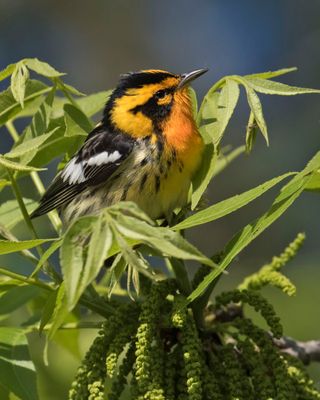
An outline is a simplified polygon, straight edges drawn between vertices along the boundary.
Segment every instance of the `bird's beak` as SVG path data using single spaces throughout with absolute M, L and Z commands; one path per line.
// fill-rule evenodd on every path
M 206 68 L 202 69 L 200 69 L 187 73 L 181 75 L 181 80 L 178 85 L 177 88 L 178 90 L 184 87 L 190 83 L 190 82 L 207 72 L 209 70 Z

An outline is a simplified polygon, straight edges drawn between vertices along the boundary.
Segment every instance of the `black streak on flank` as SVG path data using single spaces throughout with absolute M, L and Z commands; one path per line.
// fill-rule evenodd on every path
M 124 188 L 121 198 L 121 201 L 125 201 L 128 193 L 129 187 L 130 189 L 130 184 L 127 184 Z
M 160 188 L 160 177 L 161 176 L 157 175 L 155 177 L 155 189 L 156 193 L 158 193 Z
M 139 192 L 142 192 L 143 189 L 147 179 L 147 174 L 145 173 L 142 178 L 140 183 Z
M 141 160 L 140 165 L 141 167 L 145 166 L 148 162 L 148 158 L 146 156 L 145 158 Z

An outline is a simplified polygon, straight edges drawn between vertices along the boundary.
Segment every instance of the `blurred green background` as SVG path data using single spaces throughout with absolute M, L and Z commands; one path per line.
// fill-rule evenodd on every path
M 298 66 L 298 72 L 283 77 L 282 81 L 293 85 L 320 88 L 320 0 L 271 0 L 264 2 L 249 0 L 238 1 L 206 0 L 191 1 L 105 0 L 78 1 L 46 0 L 0 0 L 0 69 L 24 57 L 37 57 L 68 73 L 66 81 L 87 94 L 114 87 L 120 73 L 138 69 L 159 68 L 181 73 L 206 66 L 211 70 L 194 84 L 200 98 L 218 78 L 228 74 L 245 74 L 293 66 Z M 229 269 L 229 275 L 224 277 L 219 284 L 218 290 L 234 287 L 247 274 L 254 271 L 274 255 L 280 252 L 299 230 L 307 233 L 307 240 L 304 248 L 284 272 L 299 286 L 296 298 L 288 298 L 274 290 L 265 291 L 283 320 L 286 334 L 302 340 L 320 337 L 319 289 L 320 277 L 319 259 L 320 251 L 319 195 L 305 193 L 284 216 L 245 250 Z M 208 192 L 209 203 L 215 202 L 248 189 L 270 178 L 290 170 L 300 170 L 319 148 L 320 97 L 315 95 L 279 98 L 262 96 L 265 116 L 269 127 L 270 148 L 259 137 L 252 155 L 239 158 L 230 168 L 213 181 Z M 41 369 L 39 383 L 43 400 L 65 399 L 67 387 L 74 374 L 75 369 L 94 332 L 88 330 L 69 337 L 73 352 L 69 353 L 59 344 L 50 345 L 48 354 L 49 366 L 45 367 L 41 357 L 44 341 L 36 334 L 30 336 L 34 356 Z M 206 253 L 210 255 L 221 249 L 237 230 L 268 208 L 275 191 L 237 213 L 190 232 L 190 240 Z M 235 146 L 243 143 L 248 114 L 244 100 L 240 105 L 224 139 L 224 144 Z M 12 144 L 1 130 L 0 153 L 5 152 Z M 315 365 L 311 367 L 314 379 L 320 384 L 320 367 Z M 48 182 L 55 172 L 52 168 L 42 176 Z M 45 222 L 38 222 L 40 231 L 45 232 Z M 17 231 L 17 236 L 21 238 L 26 233 Z

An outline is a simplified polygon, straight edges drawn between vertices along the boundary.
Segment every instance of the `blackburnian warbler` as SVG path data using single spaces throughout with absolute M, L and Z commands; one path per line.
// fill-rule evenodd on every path
M 173 210 L 186 204 L 192 177 L 200 164 L 203 148 L 203 142 L 195 123 L 188 88 L 189 83 L 207 71 L 205 68 L 187 74 L 177 75 L 161 70 L 148 70 L 122 75 L 118 85 L 107 102 L 102 120 L 88 136 L 82 147 L 58 174 L 42 198 L 39 207 L 30 215 L 35 218 L 56 208 L 60 210 L 66 224 L 82 215 L 96 214 L 103 208 L 121 201 L 133 201 L 154 220 L 161 217 L 170 218 Z

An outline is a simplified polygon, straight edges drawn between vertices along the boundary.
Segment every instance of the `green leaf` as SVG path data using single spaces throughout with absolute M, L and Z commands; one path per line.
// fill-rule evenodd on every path
M 24 105 L 24 99 L 25 95 L 26 83 L 29 77 L 29 73 L 28 70 L 25 65 L 21 62 L 20 62 L 16 64 L 16 65 L 11 77 L 11 91 L 14 98 L 21 106 L 23 109 Z
M 320 190 L 320 170 L 318 170 L 318 171 L 314 173 L 311 179 L 307 185 L 306 184 L 305 190 L 308 191 L 315 192 L 319 192 Z
M 262 93 L 272 95 L 279 95 L 286 96 L 302 94 L 315 93 L 320 93 L 320 90 L 314 89 L 291 86 L 281 83 L 257 77 L 247 77 L 246 80 L 251 88 L 256 91 Z
M 73 276 L 71 283 L 69 279 L 65 279 L 67 299 L 68 297 L 69 310 L 73 309 L 89 284 L 95 279 L 108 256 L 108 253 L 111 247 L 113 240 L 113 236 L 110 228 L 108 222 L 104 219 L 104 215 L 102 213 L 96 220 L 92 226 L 92 231 L 88 246 L 85 262 L 77 267 L 81 271 L 81 275 L 77 274 L 76 277 L 80 278 L 77 282 Z M 62 260 L 64 260 L 65 252 L 69 251 L 69 238 L 67 238 L 63 241 L 61 250 Z M 74 265 L 69 265 L 65 263 L 61 265 L 64 272 L 67 268 L 74 268 Z M 64 274 L 64 276 L 70 276 L 70 274 Z
M 8 89 L 0 93 L 0 126 L 7 122 L 8 120 L 12 119 L 24 111 L 21 106 L 14 98 L 10 89 Z M 46 85 L 39 81 L 33 80 L 28 80 L 26 84 L 25 94 L 24 99 L 24 104 L 25 106 L 50 90 Z
M 18 241 L 0 240 L 0 253 L 1 255 L 6 254 L 17 252 L 23 250 L 32 248 L 40 245 L 47 242 L 53 241 L 56 239 L 36 239 L 32 240 Z
M 122 232 L 116 227 L 113 231 L 114 234 L 121 251 L 122 256 L 125 261 L 125 265 L 128 265 L 132 269 L 145 275 L 151 279 L 155 279 L 155 274 L 146 260 L 130 247 L 130 246 L 120 233 Z M 127 288 L 130 294 L 130 283 Z M 128 273 L 128 279 L 129 277 L 131 274 Z M 130 280 L 129 279 L 128 282 L 129 284 Z M 121 265 L 124 266 L 124 264 Z
M 45 170 L 47 168 L 38 168 L 30 166 L 24 165 L 8 160 L 4 157 L 1 154 L 0 157 L 0 165 L 11 170 L 22 172 L 28 172 Z
M 11 229 L 21 221 L 23 220 L 23 216 L 21 212 L 20 213 L 20 208 L 16 200 L 10 200 L 5 202 L 0 205 L 0 224 L 6 228 Z M 36 208 L 37 202 L 31 199 L 23 198 L 23 201 L 27 209 L 28 213 L 30 213 Z
M 15 158 L 23 156 L 27 153 L 37 151 L 37 149 L 58 129 L 56 128 L 50 132 L 41 135 L 31 139 L 23 141 L 22 143 L 16 146 L 9 152 L 4 155 L 7 158 Z
M 27 302 L 36 297 L 40 294 L 40 289 L 37 287 L 29 285 L 21 285 L 13 288 L 0 295 L 0 315 L 11 313 L 17 309 L 27 304 Z
M 4 80 L 5 79 L 11 75 L 15 69 L 16 64 L 11 64 L 9 65 L 1 71 L 0 72 L 0 81 Z
M 268 79 L 283 75 L 288 73 L 296 71 L 298 69 L 295 67 L 291 67 L 289 68 L 285 68 L 274 71 L 270 71 L 259 73 L 252 74 L 248 75 L 245 75 L 244 78 L 256 78 L 256 77 L 264 79 Z
M 10 392 L 14 393 L 19 398 L 25 400 L 37 400 L 38 398 L 36 381 L 37 377 L 34 365 L 30 357 L 27 338 L 23 330 L 19 328 L 5 327 L 0 327 L 0 384 Z
M 40 75 L 50 78 L 53 78 L 65 75 L 65 73 L 62 73 L 58 71 L 51 66 L 47 63 L 39 60 L 40 59 L 34 58 L 28 58 L 23 60 L 24 64 L 28 66 L 27 67 Z
M 8 180 L 4 179 L 0 179 L 0 192 L 4 187 L 12 185 L 10 184 L 12 183 Z
M 295 173 L 287 173 L 280 176 L 272 179 L 260 185 L 241 194 L 233 196 L 227 199 L 213 205 L 205 209 L 200 211 L 193 215 L 187 218 L 183 221 L 177 225 L 172 228 L 178 230 L 185 229 L 193 227 L 207 223 L 213 221 L 231 213 L 248 204 L 266 192 L 286 178 L 293 175 Z
M 27 128 L 24 133 L 23 140 L 34 138 L 41 135 L 45 133 L 49 125 L 53 102 L 55 94 L 55 87 L 53 87 L 48 94 L 41 104 L 39 109 L 35 115 L 33 116 L 31 124 Z
M 84 96 L 84 94 L 77 89 L 72 86 L 67 84 L 64 82 L 59 78 L 58 79 L 57 77 L 56 82 L 58 89 L 60 89 L 68 99 L 69 101 L 69 98 L 68 93 L 79 96 Z
M 66 287 L 66 293 L 69 310 L 73 309 L 77 303 L 80 297 L 87 287 L 95 278 L 103 265 L 104 260 L 108 258 L 113 240 L 113 235 L 103 213 L 98 217 L 85 217 L 78 220 L 72 224 L 65 234 L 63 240 L 60 254 L 62 270 Z M 84 245 L 88 242 L 88 246 Z
M 223 257 L 217 268 L 210 272 L 190 295 L 187 300 L 191 302 L 204 293 L 206 289 L 225 269 L 239 253 L 285 212 L 300 195 L 312 179 L 320 165 L 320 153 L 319 151 L 308 164 L 305 169 L 298 174 L 283 187 L 271 206 L 271 208 L 259 218 L 247 225 L 236 234 L 227 245 L 224 252 Z
M 82 135 L 87 136 L 89 132 L 93 129 L 93 125 L 86 115 L 78 108 L 71 104 L 67 104 L 64 106 L 65 116 L 65 121 L 66 129 L 65 136 Z
M 265 120 L 263 115 L 262 106 L 258 96 L 257 95 L 253 89 L 246 85 L 245 87 L 247 95 L 248 102 L 251 110 L 253 114 L 255 120 L 260 130 L 266 141 L 267 145 L 269 145 L 269 142 L 267 128 Z
M 49 292 L 46 302 L 43 308 L 40 321 L 39 332 L 40 336 L 43 331 L 43 330 L 48 323 L 52 317 L 56 306 L 58 291 L 60 289 L 56 289 L 56 290 Z
M 58 240 L 57 240 L 50 245 L 47 250 L 43 253 L 36 266 L 36 267 L 30 276 L 30 278 L 34 276 L 41 268 L 44 264 L 56 250 L 60 247 L 62 243 L 62 239 Z
M 191 101 L 193 111 L 194 119 L 198 118 L 197 117 L 198 111 L 198 106 L 197 95 L 194 89 L 190 86 L 189 85 L 188 90 Z
M 151 226 L 145 222 L 129 216 L 119 214 L 116 219 L 116 228 L 121 234 L 127 238 L 130 238 L 141 241 L 147 244 L 151 247 L 159 251 L 163 254 L 169 256 L 182 259 L 196 260 L 207 265 L 214 266 L 213 262 L 205 256 L 197 249 L 183 238 L 179 233 L 173 231 L 169 228 Z
M 257 124 L 255 123 L 255 119 L 254 115 L 252 111 L 250 111 L 249 119 L 246 130 L 246 151 L 248 155 L 252 150 L 256 138 L 257 132 Z
M 94 115 L 103 109 L 112 92 L 111 90 L 107 90 L 109 91 L 104 91 L 89 95 L 79 99 L 77 99 L 77 103 L 79 107 L 87 117 L 90 117 Z
M 218 156 L 213 144 L 211 142 L 205 146 L 202 158 L 202 162 L 200 167 L 193 178 L 192 181 L 193 190 L 191 200 L 191 209 L 194 210 L 198 204 L 203 194 L 207 188 L 215 172 L 215 168 L 217 161 Z
M 50 330 L 49 328 L 48 335 L 48 339 L 52 339 L 59 328 L 64 322 L 66 318 L 69 313 L 67 305 L 66 296 L 65 286 L 64 281 L 57 290 L 57 294 L 54 308 L 51 319 L 50 318 L 51 323 Z

